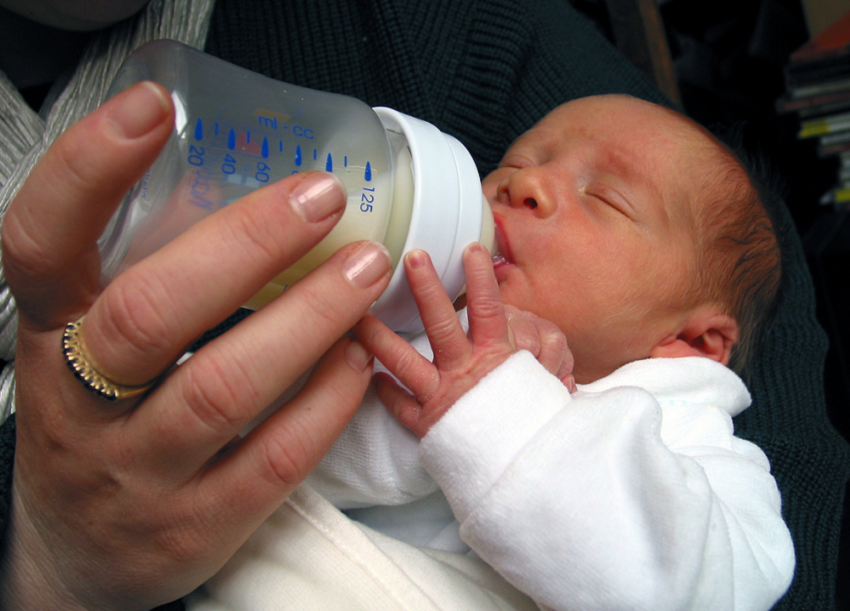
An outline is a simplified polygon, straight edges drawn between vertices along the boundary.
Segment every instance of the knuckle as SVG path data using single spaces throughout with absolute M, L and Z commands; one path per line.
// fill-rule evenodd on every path
M 250 384 L 242 383 L 247 377 L 239 371 L 238 359 L 228 358 L 226 362 L 218 357 L 208 355 L 201 361 L 197 362 L 186 368 L 185 375 L 181 376 L 182 386 L 180 395 L 192 416 L 203 426 L 212 431 L 214 435 L 229 438 L 243 427 L 243 407 L 245 400 L 253 395 Z
M 3 264 L 9 277 L 38 281 L 50 276 L 62 262 L 54 260 L 53 250 L 47 242 L 38 235 L 40 224 L 31 220 L 22 210 L 14 209 L 7 215 L 2 227 L 2 238 Z
M 168 311 L 166 292 L 154 284 L 154 278 L 147 276 L 136 275 L 132 282 L 128 282 L 129 278 L 123 278 L 113 284 L 103 297 L 99 315 L 112 344 L 124 354 L 128 349 L 134 359 L 149 358 L 151 354 L 159 354 L 169 349 L 171 333 L 169 321 L 162 313 Z
M 64 138 L 58 140 L 51 151 L 55 156 L 55 167 L 60 168 L 63 188 L 73 192 L 87 192 L 98 186 L 102 180 L 100 164 L 90 162 L 91 157 L 86 148 L 90 143 L 86 140 L 79 140 Z
M 303 428 L 296 423 L 290 423 L 288 434 L 284 436 L 269 435 L 259 447 L 261 465 L 260 474 L 275 487 L 293 488 L 303 481 L 309 473 L 308 457 L 314 454 L 308 442 L 312 437 L 309 431 L 297 429 Z
M 310 304 L 310 308 L 305 312 L 306 316 L 310 317 L 309 324 L 305 324 L 302 328 L 307 329 L 335 328 L 339 326 L 344 302 L 351 306 L 350 302 L 340 299 L 338 294 L 332 294 L 328 291 L 322 291 L 316 286 L 311 283 L 303 285 L 303 301 Z
M 431 339 L 433 344 L 438 344 L 446 341 L 453 336 L 455 330 L 459 324 L 457 318 L 453 316 L 447 318 L 443 318 L 433 321 L 433 323 L 428 326 L 428 335 Z
M 214 513 L 204 509 L 185 499 L 179 499 L 183 502 L 173 502 L 164 507 L 161 514 L 156 515 L 157 521 L 154 527 L 147 529 L 155 533 L 160 542 L 156 547 L 163 552 L 158 564 L 153 567 L 157 569 L 168 569 L 174 566 L 184 566 L 210 554 L 214 545 L 213 539 L 203 534 L 207 532 L 203 526 L 211 527 L 215 525 L 206 524 L 205 514 Z
M 549 349 L 559 354 L 568 352 L 566 336 L 558 329 L 553 327 L 549 329 L 544 329 L 541 333 L 541 341 L 546 344 Z
M 241 249 L 257 265 L 265 264 L 267 266 L 274 263 L 281 255 L 278 245 L 282 241 L 279 232 L 275 232 L 274 228 L 279 226 L 269 220 L 268 215 L 264 214 L 260 206 L 242 206 L 228 220 L 225 229 L 228 233 L 225 241 L 233 245 L 227 247 Z
M 476 317 L 484 319 L 492 319 L 506 316 L 505 315 L 505 311 L 502 303 L 499 298 L 491 297 L 490 296 L 478 299 L 475 307 L 476 311 Z
M 541 339 L 539 334 L 536 329 L 523 318 L 518 318 L 511 322 L 511 327 L 514 337 L 515 345 L 518 350 L 527 350 L 535 355 L 539 354 L 541 347 Z
M 417 375 L 417 366 L 420 362 L 418 353 L 412 353 L 408 351 L 404 351 L 398 355 L 395 369 L 400 379 L 408 379 Z

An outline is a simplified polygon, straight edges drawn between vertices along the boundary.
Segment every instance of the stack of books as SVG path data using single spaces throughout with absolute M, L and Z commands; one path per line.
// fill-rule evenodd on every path
M 800 119 L 799 139 L 817 139 L 817 155 L 827 160 L 838 156 L 840 162 L 835 186 L 826 193 L 820 201 L 824 204 L 834 204 L 844 207 L 850 206 L 850 11 L 792 54 L 785 68 L 785 79 L 786 91 L 776 102 L 776 111 L 781 114 L 796 113 Z

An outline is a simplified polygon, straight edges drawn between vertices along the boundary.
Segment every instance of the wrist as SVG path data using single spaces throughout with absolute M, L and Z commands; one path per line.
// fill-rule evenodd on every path
M 92 611 L 99 610 L 108 611 L 107 607 L 89 606 L 75 598 L 52 561 L 47 544 L 39 534 L 37 526 L 28 519 L 18 496 L 13 494 L 12 505 L 10 511 L 4 544 L 0 550 L 0 609 L 13 609 L 22 611 L 52 609 L 60 609 L 70 611 Z

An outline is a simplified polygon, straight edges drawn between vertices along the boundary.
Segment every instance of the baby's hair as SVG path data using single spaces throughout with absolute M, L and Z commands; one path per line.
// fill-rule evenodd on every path
M 739 325 L 739 337 L 732 349 L 729 367 L 741 376 L 746 377 L 749 364 L 771 324 L 775 313 L 781 279 L 782 259 L 774 213 L 782 201 L 778 179 L 764 156 L 748 153 L 740 144 L 740 139 L 730 132 L 717 138 L 719 161 L 718 169 L 709 177 L 708 189 L 709 199 L 704 201 L 696 224 L 700 229 L 698 238 L 702 245 L 695 289 L 703 302 L 719 303 Z

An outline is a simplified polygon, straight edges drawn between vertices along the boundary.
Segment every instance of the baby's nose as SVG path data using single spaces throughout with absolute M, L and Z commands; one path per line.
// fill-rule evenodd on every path
M 548 193 L 543 172 L 535 171 L 540 168 L 523 168 L 513 173 L 499 184 L 499 201 L 506 203 L 512 207 L 518 209 L 522 208 L 534 212 L 537 216 L 548 217 L 554 210 L 554 203 Z

